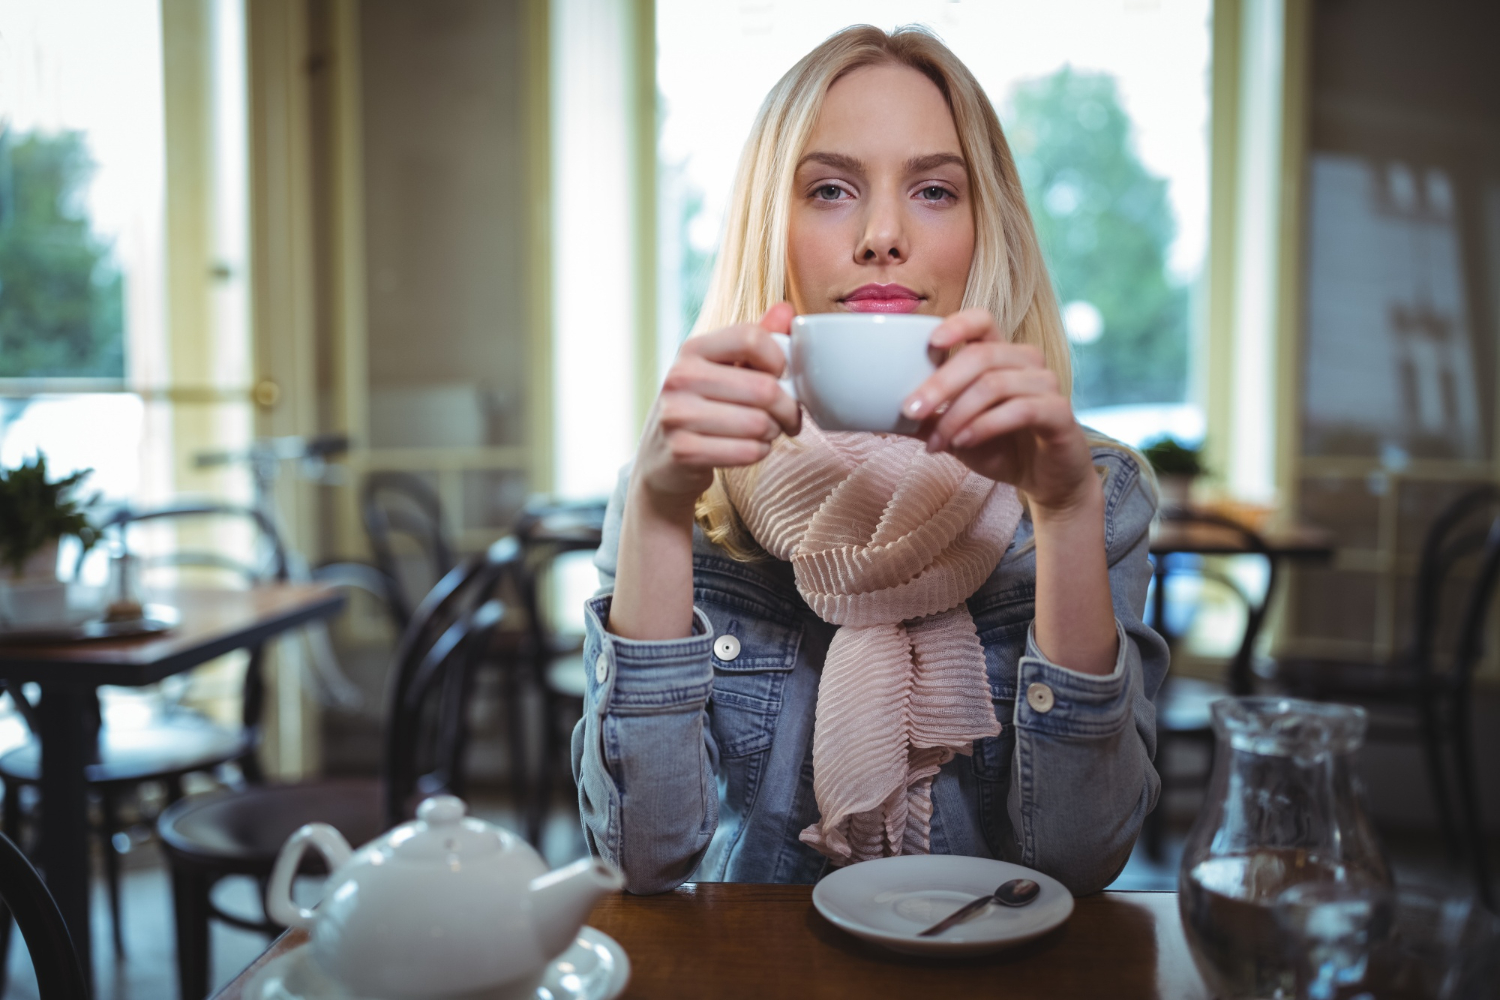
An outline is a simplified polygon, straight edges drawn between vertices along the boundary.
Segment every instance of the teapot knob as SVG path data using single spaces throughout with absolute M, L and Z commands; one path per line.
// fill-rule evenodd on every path
M 451 826 L 460 823 L 466 814 L 466 805 L 460 798 L 450 795 L 438 795 L 424 800 L 417 809 L 417 818 L 431 826 Z

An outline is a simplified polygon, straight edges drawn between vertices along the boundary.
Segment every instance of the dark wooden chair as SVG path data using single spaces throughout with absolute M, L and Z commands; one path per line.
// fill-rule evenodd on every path
M 70 934 L 55 901 L 38 873 L 20 849 L 10 838 L 0 835 L 0 897 L 13 915 L 28 949 L 36 976 L 41 1000 L 87 1000 L 92 992 Z
M 1500 565 L 1500 488 L 1486 485 L 1460 496 L 1434 519 L 1423 542 L 1413 596 L 1413 630 L 1408 646 L 1388 662 L 1358 662 L 1282 657 L 1264 671 L 1267 679 L 1292 696 L 1364 704 L 1371 712 L 1369 738 L 1420 742 L 1441 829 L 1451 855 L 1469 859 L 1480 899 L 1493 911 L 1494 903 L 1479 812 L 1470 709 L 1473 673 L 1481 658 Z M 1452 791 L 1457 793 L 1458 807 L 1456 816 Z
M 1179 638 L 1168 629 L 1166 591 L 1170 577 L 1178 573 L 1191 573 L 1224 592 L 1244 607 L 1245 622 L 1238 645 L 1220 681 L 1168 675 L 1156 697 L 1157 758 L 1162 788 L 1157 808 L 1147 816 L 1141 835 L 1148 854 L 1156 860 L 1162 857 L 1165 828 L 1165 799 L 1171 788 L 1184 782 L 1168 770 L 1166 757 L 1173 745 L 1187 743 L 1206 747 L 1211 761 L 1214 739 L 1210 707 L 1213 701 L 1227 696 L 1251 694 L 1255 688 L 1255 650 L 1275 588 L 1278 566 L 1264 539 L 1251 528 L 1219 514 L 1173 506 L 1162 510 L 1162 521 L 1193 531 L 1206 531 L 1223 538 L 1223 548 L 1265 560 L 1266 584 L 1259 594 L 1253 593 L 1234 577 L 1200 561 L 1190 567 L 1173 568 L 1175 558 L 1186 553 L 1168 553 L 1156 556 L 1152 612 L 1153 626 L 1175 650 Z M 1205 771 L 1198 784 L 1208 779 Z
M 105 724 L 96 697 L 93 714 L 98 735 L 96 760 L 86 768 L 86 777 L 100 805 L 99 835 L 105 867 L 116 954 L 124 955 L 120 894 L 119 853 L 113 843 L 122 830 L 118 806 L 144 784 L 157 781 L 165 785 L 168 804 L 182 797 L 182 779 L 188 774 L 213 771 L 232 763 L 252 782 L 261 776 L 255 753 L 259 744 L 264 697 L 261 646 L 251 649 L 242 687 L 241 724 L 237 729 L 213 723 L 197 712 L 169 703 L 161 704 L 149 726 L 121 730 Z M 122 543 L 128 527 L 141 523 L 179 520 L 247 523 L 254 529 L 260 559 L 247 564 L 215 552 L 180 551 L 164 555 L 147 564 L 204 568 L 222 572 L 243 585 L 288 579 L 288 557 L 277 530 L 264 514 L 251 508 L 219 503 L 189 503 L 147 511 L 120 509 L 106 521 L 106 531 L 119 533 Z M 40 785 L 40 745 L 34 734 L 30 741 L 0 757 L 0 782 L 5 787 L 0 831 L 17 843 L 24 843 L 21 790 Z M 0 978 L 9 943 L 9 922 L 0 920 Z M 34 710 L 14 686 L 8 690 L 24 718 L 30 719 Z
M 492 596 L 501 577 L 515 564 L 520 548 L 509 537 L 449 572 L 417 607 L 395 653 L 388 680 L 384 754 L 380 779 L 352 779 L 266 785 L 187 798 L 165 810 L 157 825 L 171 865 L 181 998 L 199 1000 L 209 987 L 209 932 L 211 919 L 270 935 L 282 930 L 263 915 L 251 919 L 216 908 L 209 895 L 214 885 L 228 875 L 245 875 L 256 879 L 263 891 L 281 845 L 299 826 L 312 821 L 329 822 L 358 846 L 411 815 L 419 799 L 441 792 L 464 793 L 462 760 L 467 745 L 465 715 L 475 662 L 488 653 L 505 608 Z
M 547 573 L 563 554 L 597 550 L 601 540 L 606 500 L 574 501 L 536 500 L 528 504 L 513 529 L 523 551 L 515 578 L 519 601 L 525 611 L 526 634 L 519 652 L 533 683 L 542 694 L 541 758 L 523 788 L 526 836 L 533 845 L 540 846 L 544 822 L 560 772 L 570 776 L 567 752 L 571 723 L 582 709 L 585 681 L 581 635 L 561 632 L 552 626 L 540 593 Z M 509 691 L 510 704 L 517 704 L 514 691 Z
M 418 594 L 447 574 L 455 564 L 453 549 L 446 535 L 440 499 L 427 483 L 415 475 L 393 471 L 372 472 L 364 481 L 361 498 L 361 515 L 376 567 L 385 579 L 386 602 L 399 631 L 407 627 L 417 603 L 409 581 L 410 573 L 397 550 L 399 537 L 421 554 L 425 579 Z

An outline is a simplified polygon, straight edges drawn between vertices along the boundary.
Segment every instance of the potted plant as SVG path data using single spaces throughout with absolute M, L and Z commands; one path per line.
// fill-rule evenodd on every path
M 1190 504 L 1192 483 L 1194 479 L 1206 471 L 1202 461 L 1202 445 L 1188 445 L 1168 434 L 1153 440 L 1144 447 L 1143 453 L 1156 473 L 1160 489 L 1160 500 L 1163 507 L 1185 508 Z
M 68 590 L 57 578 L 58 543 L 64 535 L 77 536 L 86 552 L 99 538 L 99 530 L 88 519 L 84 509 L 98 497 L 81 500 L 77 495 L 81 483 L 93 470 L 85 470 L 49 483 L 45 458 L 40 455 L 10 471 L 0 469 L 0 617 L 13 622 L 53 621 L 71 617 Z

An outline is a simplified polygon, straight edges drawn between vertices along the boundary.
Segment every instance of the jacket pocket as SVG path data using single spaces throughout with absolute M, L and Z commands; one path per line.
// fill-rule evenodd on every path
M 1000 736 L 978 740 L 974 743 L 972 767 L 977 778 L 981 832 L 994 858 L 1009 859 L 1017 856 L 1006 800 L 1010 786 L 1010 769 L 1015 747 L 1015 730 L 1008 720 L 1012 718 L 1013 702 L 996 701 L 997 716 L 1007 721 Z
M 711 660 L 714 671 L 713 689 L 708 708 L 711 730 L 721 756 L 739 757 L 767 750 L 771 745 L 781 708 L 786 677 L 795 666 L 803 630 L 794 617 L 740 595 L 699 586 L 694 599 L 715 628 Z

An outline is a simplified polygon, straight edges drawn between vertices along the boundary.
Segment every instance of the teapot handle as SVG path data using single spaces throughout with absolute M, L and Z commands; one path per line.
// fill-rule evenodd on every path
M 323 855 L 332 873 L 352 857 L 352 850 L 346 839 L 333 827 L 324 823 L 311 823 L 301 827 L 290 837 L 280 850 L 266 890 L 266 911 L 271 920 L 289 927 L 310 927 L 315 916 L 314 911 L 300 906 L 291 898 L 292 883 L 305 852 L 310 845 Z

